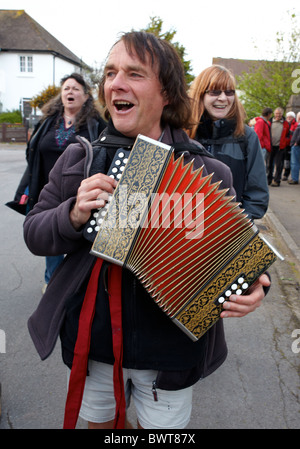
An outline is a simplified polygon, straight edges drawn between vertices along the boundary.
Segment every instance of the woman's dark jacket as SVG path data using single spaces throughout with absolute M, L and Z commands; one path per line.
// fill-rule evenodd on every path
M 291 146 L 297 145 L 295 146 L 300 146 L 300 125 L 299 123 L 296 129 L 293 134 L 291 141 Z
M 40 159 L 40 153 L 38 147 L 40 141 L 47 133 L 52 126 L 54 126 L 58 116 L 56 115 L 39 122 L 34 129 L 31 138 L 27 144 L 26 153 L 27 166 L 18 187 L 13 201 L 7 203 L 7 206 L 24 215 L 26 215 L 33 207 L 37 201 L 44 184 L 41 174 Z M 106 122 L 100 117 L 98 119 L 89 117 L 86 122 L 89 138 L 88 140 L 91 142 L 95 141 L 98 137 L 100 133 L 106 126 Z M 26 188 L 28 188 L 27 192 L 28 196 L 27 204 L 21 206 L 19 203 L 21 197 L 24 193 Z
M 91 243 L 84 239 L 82 230 L 76 232 L 71 223 L 69 217 L 70 210 L 75 201 L 78 187 L 84 178 L 96 172 L 105 170 L 108 148 L 101 144 L 102 137 L 91 145 L 84 139 L 79 139 L 80 143 L 70 145 L 58 160 L 49 177 L 49 182 L 42 191 L 38 202 L 26 218 L 24 224 L 24 237 L 30 251 L 37 255 L 43 256 L 48 255 L 67 254 L 65 260 L 52 277 L 47 289 L 37 309 L 29 319 L 28 326 L 32 339 L 41 358 L 45 359 L 50 355 L 61 332 L 64 360 L 69 366 L 72 362 L 73 338 L 77 331 L 77 318 L 80 310 L 84 291 L 96 257 L 90 254 Z M 222 318 L 197 342 L 192 342 L 157 306 L 132 274 L 123 268 L 122 279 L 122 294 L 124 346 L 124 366 L 139 369 L 158 369 L 157 387 L 165 389 L 179 389 L 193 384 L 201 377 L 207 376 L 222 364 L 227 354 Z M 104 273 L 100 276 L 95 317 L 92 332 L 90 358 L 108 363 L 113 363 L 111 340 L 111 328 L 107 297 L 104 284 Z M 228 194 L 233 195 L 231 172 L 228 167 L 208 155 L 196 155 L 185 152 L 185 161 L 193 159 L 195 168 L 204 165 L 204 175 L 213 173 L 213 181 L 223 180 L 222 187 L 229 189 Z M 171 130 L 167 128 L 162 142 L 169 144 L 173 142 L 189 142 L 187 135 L 181 130 Z M 104 131 L 107 144 L 116 138 Z
M 41 190 L 40 179 L 40 164 L 38 146 L 40 140 L 48 131 L 54 123 L 56 119 L 56 116 L 47 119 L 41 124 L 33 135 L 29 143 L 28 147 L 26 151 L 26 155 L 28 163 L 29 173 L 29 184 L 30 186 L 29 190 L 28 209 L 31 210 L 38 199 L 39 194 Z M 105 128 L 106 124 L 101 118 L 97 119 L 93 118 L 88 118 L 86 123 L 88 128 L 89 140 L 91 142 L 95 141 L 98 137 L 101 131 Z
M 203 145 L 214 157 L 227 165 L 231 170 L 233 177 L 233 185 L 236 192 L 237 199 L 241 204 L 241 206 L 252 220 L 262 218 L 267 211 L 269 200 L 269 193 L 266 174 L 266 170 L 259 140 L 257 135 L 253 129 L 245 124 L 245 135 L 240 137 L 234 137 L 234 131 L 237 123 L 233 120 L 222 119 L 214 122 L 210 119 L 203 117 L 198 127 L 195 139 Z

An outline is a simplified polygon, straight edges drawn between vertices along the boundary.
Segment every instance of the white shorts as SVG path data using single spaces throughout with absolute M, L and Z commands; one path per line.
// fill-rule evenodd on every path
M 126 402 L 126 407 L 129 407 L 131 395 L 134 402 L 138 421 L 144 429 L 182 429 L 187 425 L 190 419 L 192 404 L 192 387 L 176 391 L 169 391 L 157 389 L 157 401 L 154 400 L 152 388 L 157 375 L 157 371 L 151 370 L 136 370 L 123 368 L 123 374 Z M 113 366 L 106 364 L 89 360 L 89 374 L 86 379 L 82 403 L 80 411 L 80 417 L 87 421 L 97 423 L 102 423 L 113 420 L 115 416 L 115 403 L 113 381 Z

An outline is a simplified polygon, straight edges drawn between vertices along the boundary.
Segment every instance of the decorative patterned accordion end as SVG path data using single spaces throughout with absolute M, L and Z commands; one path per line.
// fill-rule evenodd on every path
M 220 190 L 220 183 L 211 183 L 212 174 L 208 176 L 202 176 L 203 167 L 193 171 L 193 162 L 184 165 L 183 156 L 174 161 L 174 154 L 171 147 L 140 135 L 134 144 L 119 183 L 107 207 L 92 247 L 91 253 L 106 260 L 125 267 L 133 272 L 156 303 L 190 338 L 196 341 L 219 319 L 222 308 L 222 304 L 231 293 L 243 294 L 255 281 L 280 255 L 258 234 L 258 230 L 232 197 L 226 196 L 227 190 Z

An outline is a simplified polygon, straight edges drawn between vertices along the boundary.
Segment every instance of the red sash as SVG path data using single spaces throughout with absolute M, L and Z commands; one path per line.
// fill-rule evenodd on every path
M 98 258 L 93 268 L 84 299 L 79 319 L 78 333 L 74 351 L 74 355 L 72 368 L 70 376 L 68 392 L 66 401 L 64 423 L 64 429 L 75 429 L 81 405 L 88 365 L 88 358 L 90 346 L 91 330 L 95 311 L 95 307 L 98 288 L 98 282 L 103 260 Z M 113 348 L 115 360 L 114 367 L 114 391 L 116 402 L 115 428 L 124 428 L 125 420 L 125 397 L 123 380 L 122 361 L 123 351 L 122 328 L 121 291 L 122 268 L 115 265 L 109 266 L 108 283 L 108 287 L 110 307 L 113 342 Z
M 114 358 L 115 358 L 113 375 L 114 385 L 114 391 L 116 403 L 116 409 L 114 425 L 114 429 L 124 429 L 125 423 L 126 404 L 123 377 L 123 370 L 122 366 L 123 358 L 123 344 L 122 321 L 122 311 L 121 290 L 122 268 L 116 265 L 111 265 L 109 269 L 108 287 L 109 295 L 110 309 L 112 332 Z

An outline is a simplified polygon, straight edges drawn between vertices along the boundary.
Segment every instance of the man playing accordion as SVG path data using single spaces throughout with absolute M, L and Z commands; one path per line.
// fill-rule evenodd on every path
M 89 428 L 107 428 L 130 426 L 125 417 L 125 407 L 132 395 L 136 409 L 139 428 L 181 429 L 188 424 L 192 406 L 192 385 L 218 368 L 225 360 L 227 353 L 222 317 L 241 317 L 255 310 L 260 304 L 270 283 L 268 276 L 263 274 L 244 297 L 233 295 L 224 303 L 221 318 L 196 342 L 191 341 L 157 306 L 144 288 L 129 270 L 104 262 L 97 272 L 96 257 L 90 253 L 92 243 L 84 238 L 83 231 L 93 209 L 103 208 L 117 185 L 117 181 L 106 175 L 117 148 L 131 148 L 136 137 L 140 134 L 169 145 L 182 143 L 185 163 L 194 160 L 194 169 L 204 166 L 204 176 L 213 173 L 213 182 L 222 181 L 222 188 L 228 189 L 228 195 L 234 195 L 231 173 L 228 167 L 208 155 L 200 148 L 197 154 L 188 151 L 189 146 L 194 147 L 183 129 L 189 128 L 190 108 L 182 65 L 175 49 L 167 42 L 145 32 L 131 32 L 123 35 L 115 44 L 109 53 L 99 91 L 99 97 L 105 107 L 108 126 L 92 145 L 83 139 L 67 148 L 54 167 L 36 205 L 26 218 L 24 226 L 25 242 L 35 255 L 66 254 L 65 260 L 55 273 L 37 309 L 29 319 L 29 330 L 40 357 L 45 360 L 50 354 L 60 334 L 63 361 L 71 369 L 64 427 L 75 427 L 78 414 L 89 423 Z M 93 296 L 95 305 L 90 307 Z

